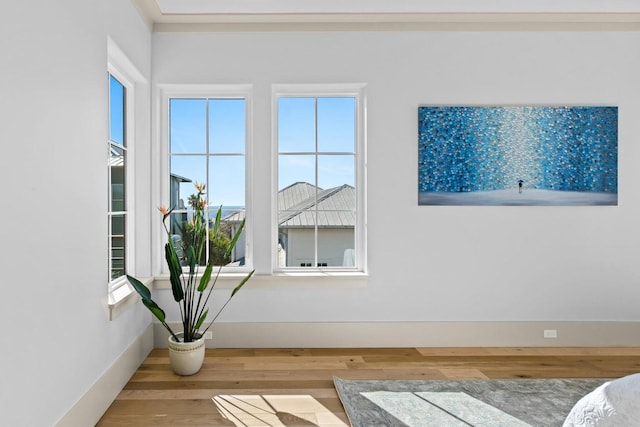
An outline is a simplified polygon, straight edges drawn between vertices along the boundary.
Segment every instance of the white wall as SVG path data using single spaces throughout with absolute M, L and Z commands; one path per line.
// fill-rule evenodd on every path
M 2 377 L 0 384 L 0 424 L 10 426 L 51 426 L 64 415 L 135 340 L 143 334 L 150 321 L 148 313 L 140 306 L 132 307 L 114 321 L 108 321 L 105 312 L 107 269 L 107 195 L 106 154 L 108 85 L 107 80 L 107 36 L 111 36 L 146 78 L 150 78 L 150 32 L 128 0 L 68 0 L 61 2 L 39 0 L 27 2 L 4 2 L 0 16 L 0 130 L 0 180 L 3 184 L 0 221 L 3 225 L 2 240 L 0 319 L 4 329 L 1 347 Z M 148 87 L 139 92 L 144 101 L 138 113 L 143 128 L 139 133 L 141 154 L 149 151 Z M 145 213 L 149 212 L 148 197 L 143 194 L 138 207 Z M 139 257 L 143 268 L 149 275 L 149 262 Z M 142 241 L 149 239 L 143 228 L 139 233 Z M 144 179 L 139 183 L 148 187 L 149 181 Z
M 191 83 L 249 83 L 254 85 L 254 208 L 269 206 L 270 161 L 271 127 L 270 94 L 273 83 L 366 82 L 368 109 L 368 253 L 369 277 L 364 287 L 323 286 L 339 283 L 341 279 L 329 278 L 315 286 L 290 286 L 277 287 L 283 278 L 260 278 L 238 295 L 221 320 L 225 322 L 552 321 L 640 321 L 638 258 L 640 254 L 640 192 L 636 191 L 640 178 L 640 78 L 640 34 L 632 32 L 602 33 L 557 32 L 471 33 L 458 32 L 300 33 L 154 33 L 153 54 L 154 84 Z M 417 205 L 417 106 L 423 104 L 617 105 L 619 109 L 619 207 L 430 207 Z M 269 217 L 261 214 L 255 221 L 255 263 L 259 273 L 269 271 Z M 168 290 L 162 299 L 169 303 Z

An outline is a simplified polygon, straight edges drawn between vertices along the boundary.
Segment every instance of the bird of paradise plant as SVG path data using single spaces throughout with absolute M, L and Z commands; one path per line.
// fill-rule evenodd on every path
M 204 211 L 208 205 L 205 197 L 205 185 L 195 182 L 197 193 L 189 196 L 189 204 L 193 207 L 194 211 L 188 226 L 183 231 L 183 252 L 186 258 L 186 265 L 184 269 L 178 256 L 172 235 L 166 225 L 166 221 L 170 216 L 173 209 L 168 210 L 164 205 L 159 208 L 162 218 L 163 227 L 167 236 L 167 241 L 164 247 L 165 258 L 169 268 L 171 286 L 173 297 L 179 306 L 183 328 L 183 340 L 179 339 L 167 322 L 165 313 L 151 297 L 151 291 L 137 279 L 131 276 L 127 275 L 128 280 L 140 296 L 143 303 L 168 331 L 176 342 L 192 342 L 200 338 L 211 326 L 231 300 L 253 275 L 254 270 L 247 274 L 233 290 L 227 300 L 209 322 L 204 330 L 200 330 L 207 318 L 209 311 L 207 305 L 223 266 L 215 266 L 211 255 L 201 276 L 199 272 L 200 264 L 207 241 L 207 226 Z M 244 219 L 226 247 L 225 258 L 230 255 L 238 240 L 245 224 Z M 217 211 L 212 230 L 213 239 L 217 236 L 220 230 L 222 206 Z M 214 276 L 214 268 L 217 268 Z

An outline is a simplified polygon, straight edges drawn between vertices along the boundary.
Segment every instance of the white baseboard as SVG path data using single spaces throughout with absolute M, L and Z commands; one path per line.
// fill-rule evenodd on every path
M 64 427 L 91 426 L 96 424 L 148 355 L 153 348 L 153 326 L 149 325 L 142 335 L 136 339 L 81 398 L 57 423 L 55 427 Z
M 206 342 L 208 348 L 296 348 L 343 347 L 537 347 L 640 346 L 640 322 L 328 322 L 310 323 L 217 323 L 212 327 L 213 339 Z M 154 348 L 165 348 L 168 334 L 161 324 L 154 322 Z M 544 338 L 544 330 L 556 331 L 557 338 Z M 181 325 L 171 323 L 175 331 L 181 331 Z

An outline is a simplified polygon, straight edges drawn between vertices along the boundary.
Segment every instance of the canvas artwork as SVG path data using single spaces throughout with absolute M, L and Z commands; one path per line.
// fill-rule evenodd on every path
M 617 180 L 618 108 L 610 106 L 497 106 L 420 106 L 418 110 L 418 171 L 419 205 L 618 205 L 618 184 Z

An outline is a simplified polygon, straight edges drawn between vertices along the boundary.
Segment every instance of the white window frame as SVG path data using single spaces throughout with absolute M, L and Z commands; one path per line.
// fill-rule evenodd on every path
M 145 138 L 148 133 L 137 120 L 138 114 L 144 120 L 144 110 L 146 103 L 144 95 L 148 86 L 147 80 L 109 35 L 107 41 L 107 71 L 126 87 L 126 109 L 125 133 L 127 142 L 126 199 L 127 216 L 126 229 L 126 274 L 137 276 L 147 284 L 151 284 L 151 278 L 145 277 L 139 277 L 136 255 L 140 245 L 146 246 L 146 242 L 136 241 L 135 234 L 135 228 L 148 220 L 140 218 L 136 209 L 136 166 L 139 162 L 136 158 L 139 142 L 147 142 L 140 138 Z M 108 254 L 107 263 L 107 283 L 106 312 L 108 320 L 114 320 L 137 301 L 137 295 L 124 276 L 111 282 L 110 277 L 111 272 L 110 259 Z M 110 128 L 107 128 L 107 134 L 105 140 L 108 145 Z M 108 127 L 110 111 L 107 111 L 106 122 Z M 109 88 L 107 78 L 107 97 Z M 107 249 L 111 245 L 107 240 Z
M 244 230 L 245 236 L 245 265 L 241 267 L 223 267 L 221 271 L 223 274 L 246 273 L 253 269 L 253 230 L 254 224 L 253 217 L 252 176 L 253 172 L 252 139 L 253 122 L 252 113 L 253 103 L 252 98 L 253 86 L 249 84 L 173 85 L 159 85 L 160 93 L 160 102 L 159 115 L 161 126 L 160 132 L 161 136 L 160 159 L 161 182 L 160 195 L 157 206 L 163 205 L 169 207 L 170 201 L 170 166 L 169 161 L 171 156 L 169 141 L 170 130 L 169 109 L 170 100 L 175 98 L 184 99 L 227 99 L 240 98 L 245 99 L 245 216 L 246 221 Z M 162 250 L 166 237 L 162 230 L 160 214 L 157 220 L 152 220 L 155 234 L 155 241 L 161 243 L 152 245 L 156 253 L 154 257 L 160 268 L 161 274 L 165 275 L 169 273 Z
M 271 238 L 271 262 L 273 273 L 289 273 L 314 275 L 319 273 L 337 275 L 342 274 L 367 273 L 366 234 L 367 225 L 366 204 L 366 96 L 365 89 L 367 84 L 359 83 L 346 83 L 342 84 L 276 84 L 272 86 L 272 180 L 271 203 L 272 207 Z M 294 266 L 286 267 L 279 267 L 277 249 L 279 228 L 277 199 L 278 195 L 278 160 L 279 156 L 278 143 L 278 100 L 282 97 L 354 97 L 356 102 L 355 166 L 356 212 L 355 239 L 355 267 L 298 267 Z
M 125 254 L 125 275 L 112 280 L 110 279 L 111 271 L 111 205 L 108 211 L 108 239 L 109 255 L 108 259 L 109 283 L 108 290 L 110 294 L 124 293 L 120 288 L 127 284 L 126 274 L 132 274 L 135 263 L 135 250 L 134 227 L 135 215 L 134 210 L 135 194 L 135 153 L 135 119 L 134 115 L 135 103 L 135 85 L 129 77 L 110 61 L 108 65 L 108 76 L 112 76 L 123 85 L 125 92 L 124 133 L 125 149 Z M 111 183 L 109 170 L 108 188 L 108 203 L 111 204 Z M 107 136 L 107 148 L 110 149 L 111 141 Z M 110 116 L 108 119 L 110 124 Z M 110 115 L 110 108 L 108 114 Z

